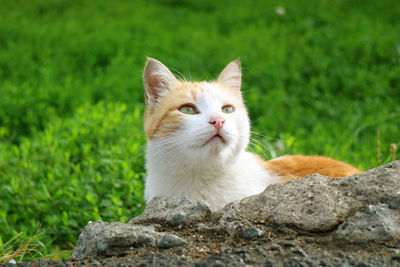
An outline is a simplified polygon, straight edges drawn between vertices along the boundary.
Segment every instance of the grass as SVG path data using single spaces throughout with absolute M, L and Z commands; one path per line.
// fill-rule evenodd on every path
M 364 170 L 377 166 L 378 158 L 382 164 L 400 156 L 395 147 L 400 145 L 400 25 L 397 21 L 400 8 L 396 0 L 380 1 L 313 0 L 309 1 L 206 1 L 183 0 L 133 1 L 116 0 L 111 4 L 105 1 L 54 0 L 22 1 L 0 0 L 0 157 L 0 248 L 13 241 L 22 244 L 33 237 L 47 249 L 40 252 L 46 257 L 71 248 L 76 241 L 80 231 L 89 220 L 126 221 L 143 210 L 144 149 L 145 141 L 142 128 L 143 94 L 141 77 L 146 55 L 157 58 L 173 69 L 194 80 L 214 79 L 226 64 L 239 56 L 243 66 L 243 90 L 252 121 L 254 143 L 251 148 L 267 158 L 294 153 L 325 155 L 351 163 Z M 34 236 L 42 224 L 46 230 L 45 234 Z M 2 249 L 0 256 L 7 255 L 10 251 Z M 33 257 L 24 255 L 25 260 Z
M 45 257 L 41 251 L 46 247 L 38 240 L 43 233 L 44 232 L 37 232 L 31 238 L 27 239 L 23 238 L 23 233 L 19 233 L 7 242 L 0 247 L 0 264 L 4 264 L 9 262 L 13 260 L 17 263 L 23 261 L 25 257 L 29 257 L 30 259 L 41 258 Z

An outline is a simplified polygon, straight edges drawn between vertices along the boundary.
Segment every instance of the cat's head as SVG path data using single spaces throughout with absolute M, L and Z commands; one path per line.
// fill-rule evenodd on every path
M 232 61 L 224 69 L 215 81 L 207 82 L 197 82 L 181 81 L 175 78 L 168 68 L 157 60 L 148 58 L 144 72 L 144 82 L 146 102 L 145 123 L 144 127 L 148 142 L 148 152 L 157 157 L 167 160 L 172 158 L 180 160 L 184 163 L 204 164 L 223 162 L 234 159 L 239 152 L 247 148 L 250 129 L 248 116 L 240 90 L 241 84 L 241 70 L 239 60 Z

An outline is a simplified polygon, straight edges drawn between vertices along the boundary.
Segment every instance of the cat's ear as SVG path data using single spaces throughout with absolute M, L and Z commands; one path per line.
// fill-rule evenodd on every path
M 223 70 L 220 74 L 217 80 L 217 82 L 223 83 L 231 88 L 236 90 L 240 90 L 241 86 L 241 72 L 240 61 L 241 60 L 237 59 L 228 64 Z
M 167 94 L 171 90 L 172 90 L 177 80 L 168 68 L 160 62 L 156 60 L 151 58 L 147 58 L 147 61 L 144 70 L 143 79 L 145 91 L 146 103 L 148 106 L 156 104 L 159 99 L 163 96 Z

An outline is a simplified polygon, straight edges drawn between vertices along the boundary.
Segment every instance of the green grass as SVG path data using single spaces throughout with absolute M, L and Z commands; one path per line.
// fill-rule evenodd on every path
M 0 248 L 19 233 L 26 240 L 35 235 L 41 225 L 45 233 L 36 238 L 46 247 L 44 254 L 49 255 L 63 249 L 70 249 L 89 220 L 126 221 L 143 210 L 144 149 L 145 141 L 142 128 L 143 92 L 141 77 L 146 55 L 157 58 L 173 69 L 194 80 L 214 79 L 229 61 L 240 56 L 243 67 L 243 90 L 252 120 L 254 137 L 260 143 L 251 147 L 267 158 L 292 153 L 327 155 L 353 164 L 365 170 L 377 166 L 378 130 L 380 134 L 382 162 L 387 163 L 393 155 L 400 159 L 400 152 L 390 153 L 390 144 L 400 144 L 400 27 L 398 21 L 400 6 L 396 0 L 380 1 L 313 0 L 309 1 L 196 1 L 192 0 L 124 1 L 96 1 L 58 0 L 54 1 L 0 0 Z M 276 7 L 285 8 L 285 15 L 276 14 Z

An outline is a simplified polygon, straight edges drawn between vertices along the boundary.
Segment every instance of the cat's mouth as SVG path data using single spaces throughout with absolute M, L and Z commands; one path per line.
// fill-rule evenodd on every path
M 216 134 L 209 139 L 204 145 L 204 146 L 209 144 L 217 142 L 221 142 L 225 144 L 226 142 L 226 140 L 218 133 Z

